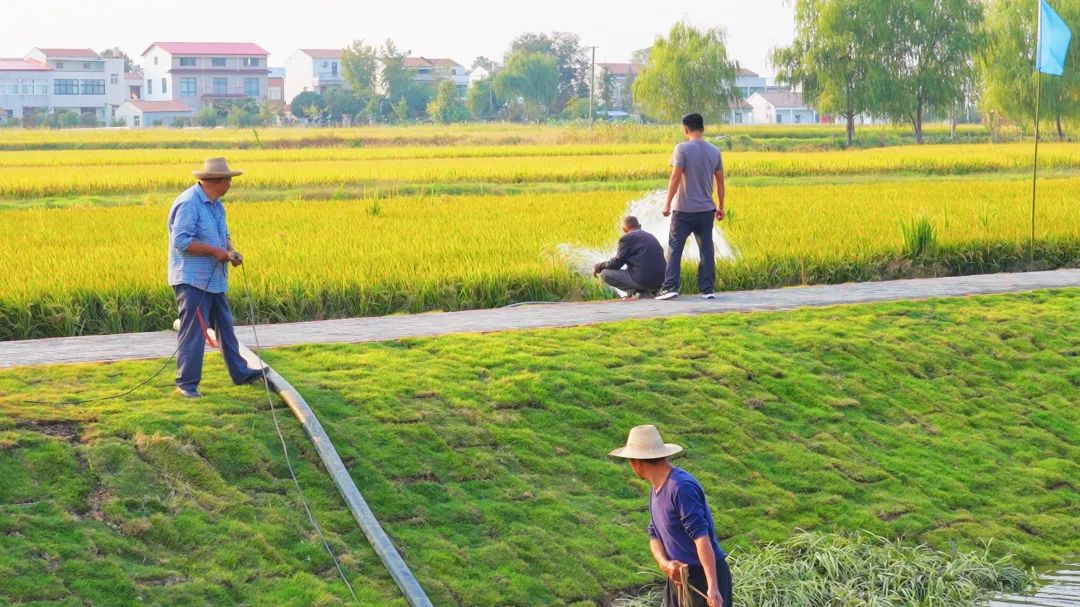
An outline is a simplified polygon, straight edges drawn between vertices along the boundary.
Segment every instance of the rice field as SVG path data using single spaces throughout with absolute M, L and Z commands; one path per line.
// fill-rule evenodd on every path
M 379 185 L 488 183 L 493 184 L 652 181 L 662 183 L 668 174 L 669 147 L 632 144 L 600 146 L 484 147 L 444 148 L 269 150 L 222 151 L 189 150 L 16 152 L 0 155 L 0 198 L 14 199 L 70 195 L 180 191 L 191 183 L 190 169 L 211 153 L 227 154 L 232 164 L 247 171 L 239 183 L 245 188 L 289 190 L 350 185 Z M 858 152 L 732 152 L 725 157 L 725 170 L 735 179 L 779 177 L 798 178 L 873 175 L 964 175 L 1028 170 L 1031 160 L 1030 145 L 1009 144 L 1005 145 L 965 145 L 885 148 Z M 1080 168 L 1080 144 L 1047 144 L 1041 152 L 1040 162 L 1046 171 L 1071 171 Z
M 605 297 L 590 279 L 574 273 L 559 253 L 559 245 L 613 250 L 619 218 L 639 194 L 615 191 L 511 196 L 428 196 L 342 201 L 245 203 L 228 207 L 234 239 L 248 261 L 248 277 L 233 271 L 232 284 L 236 298 L 252 295 L 263 320 L 292 320 L 500 306 L 519 301 Z M 1026 262 L 1028 230 L 1027 184 L 1021 181 L 958 181 L 924 180 L 856 184 L 732 187 L 724 233 L 739 257 L 717 268 L 724 289 L 733 289 L 1010 269 Z M 164 282 L 166 204 L 109 208 L 36 209 L 0 212 L 6 238 L 0 241 L 0 263 L 9 278 L 0 287 L 0 337 L 6 339 L 167 328 L 175 312 L 172 294 Z M 1080 223 L 1072 220 L 1080 193 L 1080 177 L 1048 180 L 1039 206 L 1039 260 L 1057 266 L 1080 263 Z M 901 225 L 914 219 L 925 219 L 935 238 L 933 253 L 915 260 L 906 254 Z M 239 304 L 234 306 L 241 322 L 248 316 Z

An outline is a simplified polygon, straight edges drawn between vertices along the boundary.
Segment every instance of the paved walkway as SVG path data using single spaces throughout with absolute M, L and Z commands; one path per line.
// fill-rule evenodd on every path
M 445 313 L 432 313 L 279 324 L 259 327 L 259 341 L 264 348 L 311 343 L 356 343 L 461 333 L 479 333 L 509 330 L 577 326 L 625 320 L 836 305 L 1016 292 L 1046 289 L 1080 287 L 1080 270 L 1058 270 L 1054 271 L 876 282 L 722 293 L 714 300 L 703 300 L 696 296 L 667 301 L 607 301 L 583 303 L 561 303 Z M 176 348 L 175 333 L 159 332 L 0 342 L 0 368 L 31 365 L 96 362 L 166 357 Z M 250 327 L 240 327 L 237 332 L 244 343 L 254 344 Z

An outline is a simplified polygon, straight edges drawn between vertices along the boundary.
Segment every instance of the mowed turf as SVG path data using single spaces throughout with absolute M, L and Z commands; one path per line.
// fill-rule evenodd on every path
M 1080 329 L 1080 292 L 1062 292 L 670 320 L 349 346 L 298 347 L 269 353 L 268 358 L 303 393 L 319 415 L 359 486 L 437 605 L 583 605 L 652 580 L 646 540 L 646 487 L 607 454 L 634 424 L 654 423 L 689 452 L 679 463 L 704 481 L 722 540 L 734 555 L 803 530 L 864 530 L 943 548 L 977 548 L 992 539 L 991 554 L 1015 553 L 1025 564 L 1053 563 L 1080 550 Z M 287 475 L 267 408 L 257 389 L 229 387 L 219 360 L 208 364 L 207 399 L 189 403 L 170 396 L 167 378 L 122 401 L 76 406 L 39 406 L 23 400 L 101 396 L 148 375 L 157 362 L 12 370 L 0 374 L 0 600 L 54 604 L 339 604 L 348 596 L 304 519 Z M 307 495 L 366 604 L 394 604 L 395 591 L 321 470 L 295 421 L 284 423 Z

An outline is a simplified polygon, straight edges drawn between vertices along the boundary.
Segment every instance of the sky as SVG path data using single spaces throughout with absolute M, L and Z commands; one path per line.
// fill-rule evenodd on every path
M 650 46 L 657 35 L 665 34 L 675 22 L 684 19 L 698 27 L 723 27 L 728 33 L 729 55 L 743 66 L 766 76 L 774 72 L 767 59 L 772 48 L 789 44 L 793 35 L 793 9 L 787 0 L 668 0 L 661 2 L 554 0 L 527 2 L 484 0 L 411 0 L 399 3 L 347 2 L 340 0 L 306 0 L 283 2 L 244 0 L 187 0 L 182 3 L 161 3 L 142 0 L 54 0 L 35 2 L 11 0 L 3 11 L 0 57 L 21 57 L 33 47 L 102 49 L 117 46 L 137 59 L 152 41 L 226 41 L 255 42 L 271 53 L 270 66 L 281 66 L 297 48 L 340 48 L 357 39 L 379 44 L 389 38 L 414 55 L 451 58 L 468 67 L 477 55 L 499 60 L 511 42 L 520 33 L 562 31 L 578 33 L 584 45 L 597 45 L 597 61 L 628 61 L 633 50 Z

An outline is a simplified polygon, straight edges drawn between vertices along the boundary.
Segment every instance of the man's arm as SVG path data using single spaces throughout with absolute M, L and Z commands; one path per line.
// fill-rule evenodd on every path
M 681 167 L 673 167 L 671 176 L 669 180 L 668 190 L 665 204 L 662 211 L 663 216 L 668 217 L 671 212 L 671 205 L 682 183 L 684 171 Z
M 678 561 L 670 560 L 660 540 L 654 537 L 650 537 L 650 550 L 660 570 L 673 582 L 677 583 L 680 581 L 679 576 L 681 568 L 684 564 Z
M 723 170 L 717 170 L 714 174 L 718 199 L 716 215 L 716 220 L 723 220 L 725 216 L 725 197 L 726 191 Z
M 723 607 L 723 600 L 719 593 L 716 566 L 716 556 L 712 546 L 711 538 L 707 535 L 703 535 L 694 540 L 697 554 L 702 567 L 704 571 L 707 583 L 707 597 L 709 607 Z
M 593 273 L 595 276 L 605 269 L 622 269 L 626 264 L 630 254 L 629 240 L 625 234 L 620 239 L 615 257 L 595 265 Z
M 228 259 L 229 252 L 225 249 L 197 241 L 193 238 L 196 232 L 197 212 L 191 201 L 187 201 L 179 206 L 173 219 L 172 232 L 172 244 L 178 251 L 194 255 L 211 257 L 222 263 Z

